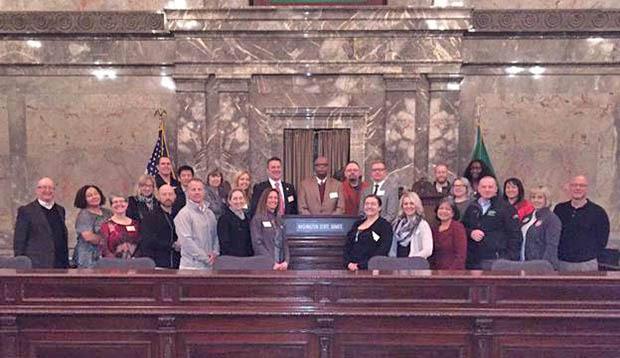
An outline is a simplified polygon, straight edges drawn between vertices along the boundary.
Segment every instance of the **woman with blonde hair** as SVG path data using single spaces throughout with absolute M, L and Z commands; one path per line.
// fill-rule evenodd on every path
M 134 196 L 128 197 L 128 205 L 126 215 L 130 218 L 139 222 L 140 222 L 145 215 L 153 210 L 153 209 L 158 203 L 154 193 L 156 186 L 155 179 L 151 176 L 145 174 L 140 176 L 137 182 Z
M 558 248 L 562 225 L 560 220 L 554 212 L 550 210 L 552 204 L 550 192 L 548 188 L 544 186 L 538 186 L 530 190 L 530 203 L 534 206 L 535 210 L 528 216 L 523 219 L 521 229 L 523 238 L 520 257 L 521 261 L 532 260 L 546 260 L 550 262 L 557 271 L 559 267 Z
M 252 197 L 251 188 L 251 176 L 248 170 L 242 170 L 235 175 L 233 182 L 233 188 L 238 188 L 242 190 L 244 194 L 246 199 L 246 203 L 249 203 L 250 198 Z
M 416 193 L 408 191 L 401 196 L 398 214 L 392 224 L 393 232 L 393 238 L 389 256 L 396 257 L 420 257 L 425 259 L 431 256 L 433 251 L 433 243 L 432 232 L 429 224 L 424 218 L 424 210 L 421 199 Z
M 450 191 L 451 193 L 450 197 L 453 202 L 458 210 L 462 217 L 465 212 L 469 206 L 473 201 L 472 195 L 473 193 L 470 183 L 468 179 L 464 177 L 458 177 L 453 181 L 452 186 Z

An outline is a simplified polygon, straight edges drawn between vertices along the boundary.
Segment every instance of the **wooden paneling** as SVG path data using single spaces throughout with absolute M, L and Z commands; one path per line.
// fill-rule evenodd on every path
M 160 358 L 189 357 L 463 357 L 471 358 L 508 357 L 617 357 L 620 344 L 620 274 L 614 272 L 568 275 L 529 275 L 474 271 L 400 271 L 396 272 L 296 271 L 283 272 L 117 271 L 26 271 L 0 270 L 0 279 L 4 286 L 0 298 L 0 354 L 1 358 L 28 357 L 156 357 Z

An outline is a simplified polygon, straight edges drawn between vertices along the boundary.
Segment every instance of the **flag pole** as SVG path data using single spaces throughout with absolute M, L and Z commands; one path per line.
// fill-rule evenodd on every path
M 166 155 L 172 160 L 167 144 L 165 129 L 165 119 L 167 116 L 167 111 L 161 107 L 156 109 L 153 116 L 159 119 L 160 126 L 159 130 L 161 131 L 162 141 L 162 146 L 160 149 L 160 156 Z M 172 178 L 176 179 L 174 167 L 171 174 Z

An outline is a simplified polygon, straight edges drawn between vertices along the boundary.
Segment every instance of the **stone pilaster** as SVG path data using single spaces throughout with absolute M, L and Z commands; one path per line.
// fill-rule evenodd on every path
M 460 85 L 463 77 L 458 75 L 445 74 L 433 74 L 428 76 L 430 83 L 430 108 L 429 131 L 429 173 L 432 173 L 433 166 L 440 163 L 446 164 L 451 171 L 458 175 L 458 170 L 459 124 L 460 120 L 459 111 Z M 460 153 L 464 156 L 468 153 Z

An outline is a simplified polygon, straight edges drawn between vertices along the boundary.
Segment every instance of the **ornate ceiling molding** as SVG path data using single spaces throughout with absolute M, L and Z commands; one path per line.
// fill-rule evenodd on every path
M 0 12 L 0 34 L 150 34 L 166 32 L 164 14 L 153 12 Z
M 620 11 L 614 10 L 473 10 L 473 31 L 478 32 L 590 32 L 620 32 Z

